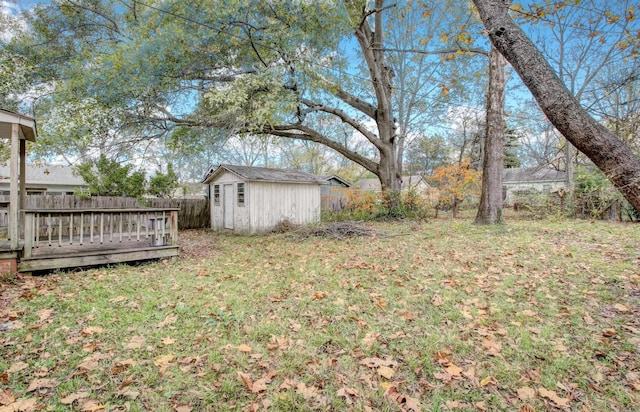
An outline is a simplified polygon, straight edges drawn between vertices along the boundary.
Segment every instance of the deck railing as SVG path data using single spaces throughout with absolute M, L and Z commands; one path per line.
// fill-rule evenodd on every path
M 24 210 L 24 257 L 29 258 L 40 248 L 60 248 L 64 246 L 108 248 L 117 244 L 128 244 L 153 247 L 171 245 L 177 245 L 178 239 L 178 208 L 148 209 L 131 208 L 133 209 L 70 209 L 62 210 L 40 209 L 32 209 Z

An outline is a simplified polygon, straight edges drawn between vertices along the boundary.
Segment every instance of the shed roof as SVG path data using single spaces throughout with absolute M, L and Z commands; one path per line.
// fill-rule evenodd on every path
M 210 183 L 225 170 L 236 175 L 246 181 L 282 182 L 291 183 L 307 183 L 320 184 L 324 183 L 323 177 L 298 170 L 293 170 L 277 169 L 261 167 L 240 166 L 234 165 L 219 165 L 216 169 L 210 168 L 202 183 Z
M 18 124 L 20 128 L 20 138 L 35 142 L 37 133 L 36 122 L 34 118 L 9 111 L 4 109 L 0 109 L 0 138 L 11 138 L 11 132 L 12 124 Z
M 516 168 L 504 169 L 503 174 L 503 183 L 524 182 L 549 181 L 564 181 L 566 177 L 566 172 L 557 170 L 549 166 L 543 165 L 545 166 L 539 166 L 527 168 Z

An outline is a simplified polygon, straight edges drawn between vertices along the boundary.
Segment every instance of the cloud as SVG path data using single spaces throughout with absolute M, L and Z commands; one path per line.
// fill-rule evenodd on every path
M 20 17 L 21 9 L 17 4 L 4 0 L 0 1 L 0 41 L 6 42 L 11 40 L 15 36 L 16 32 L 26 28 L 26 24 Z

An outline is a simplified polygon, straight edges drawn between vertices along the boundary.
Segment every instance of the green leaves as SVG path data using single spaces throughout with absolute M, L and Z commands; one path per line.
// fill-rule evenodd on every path
M 78 166 L 76 171 L 89 184 L 89 190 L 92 195 L 141 197 L 145 192 L 145 173 L 142 171 L 136 171 L 132 172 L 132 165 L 123 165 L 115 160 L 109 160 L 105 155 L 101 155 L 99 160 L 94 164 L 91 162 L 84 163 Z

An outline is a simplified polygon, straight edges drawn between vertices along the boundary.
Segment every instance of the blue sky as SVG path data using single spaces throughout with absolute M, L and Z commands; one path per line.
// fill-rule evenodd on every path
M 27 10 L 34 6 L 35 5 L 41 3 L 46 3 L 49 1 L 47 0 L 16 0 L 15 2 L 19 8 L 23 10 Z

